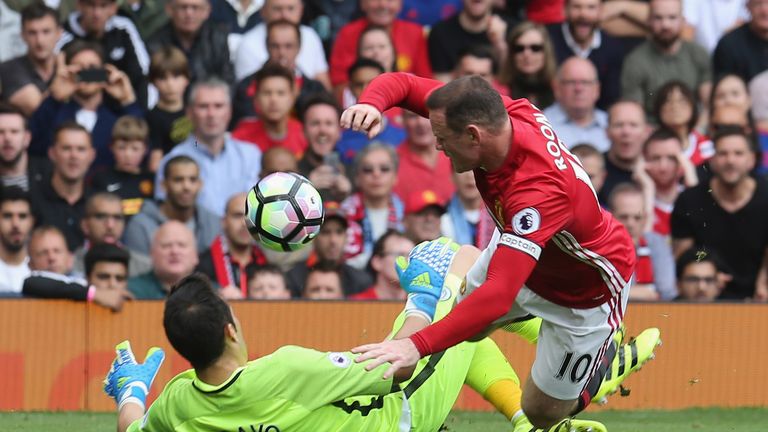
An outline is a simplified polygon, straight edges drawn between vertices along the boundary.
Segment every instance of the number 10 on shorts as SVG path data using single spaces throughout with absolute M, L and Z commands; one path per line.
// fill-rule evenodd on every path
M 558 372 L 555 376 L 558 380 L 563 380 L 567 375 L 572 382 L 575 383 L 582 381 L 590 369 L 590 366 L 592 362 L 592 354 L 585 354 L 579 357 L 573 362 L 574 352 L 566 352 Z

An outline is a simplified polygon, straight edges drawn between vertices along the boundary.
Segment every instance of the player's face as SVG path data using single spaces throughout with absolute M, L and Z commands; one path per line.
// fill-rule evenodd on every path
M 249 247 L 252 243 L 252 238 L 249 233 L 245 221 L 244 203 L 246 199 L 246 193 L 241 193 L 230 199 L 227 206 L 225 215 L 222 221 L 222 226 L 225 236 L 230 244 L 242 248 Z
M 177 281 L 193 271 L 198 262 L 195 240 L 194 236 L 190 230 L 179 223 L 160 226 L 154 237 L 151 252 L 151 256 L 157 276 L 162 280 Z
M 430 206 L 419 212 L 410 214 L 406 216 L 404 222 L 406 230 L 409 236 L 416 243 L 420 243 L 424 241 L 437 239 L 441 234 L 441 229 L 440 220 L 442 212 L 434 207 Z
M 611 142 L 610 152 L 618 159 L 624 161 L 634 161 L 641 153 L 642 149 L 642 145 L 648 132 L 644 111 L 639 105 L 632 103 L 621 103 L 614 105 L 611 109 L 609 123 L 607 133 Z
M 172 0 L 166 7 L 167 14 L 169 15 L 173 26 L 176 31 L 181 34 L 191 35 L 195 34 L 199 31 L 203 24 L 210 14 L 210 5 L 208 0 Z
M 34 222 L 29 205 L 26 201 L 5 201 L 0 208 L 0 240 L 4 249 L 12 253 L 21 251 L 25 246 Z
M 304 298 L 312 300 L 339 300 L 343 299 L 343 291 L 341 287 L 341 282 L 338 273 L 332 272 L 326 272 L 316 271 L 311 273 L 307 278 L 304 291 Z
M 259 86 L 255 99 L 256 104 L 255 108 L 263 120 L 269 122 L 279 122 L 287 119 L 294 103 L 294 95 L 291 83 L 282 77 L 271 77 L 262 81 Z
M 456 133 L 448 128 L 444 110 L 435 110 L 430 112 L 430 121 L 436 141 L 436 148 L 448 156 L 451 160 L 454 171 L 459 173 L 471 170 L 480 166 L 478 147 L 472 145 L 472 137 L 468 134 Z
M 95 153 L 92 147 L 89 134 L 80 130 L 65 130 L 60 131 L 56 136 L 53 146 L 49 150 L 49 156 L 53 163 L 55 172 L 64 180 L 70 182 L 75 182 L 83 179 L 95 157 Z
M 687 300 L 703 302 L 707 302 L 715 300 L 721 291 L 717 279 L 717 269 L 711 261 L 692 262 L 687 265 L 678 283 L 678 289 L 682 297 Z
M 361 161 L 359 171 L 357 175 L 357 184 L 364 197 L 373 199 L 389 197 L 395 184 L 397 177 L 394 164 L 388 152 L 384 150 L 374 150 L 367 154 Z
M 231 117 L 231 103 L 229 95 L 225 88 L 213 87 L 197 87 L 195 97 L 191 105 L 188 109 L 187 115 L 191 119 L 194 126 L 195 134 L 201 138 L 207 140 L 217 139 L 225 134 Z
M 660 119 L 662 124 L 671 128 L 687 127 L 693 114 L 693 107 L 690 102 L 682 93 L 679 89 L 675 89 L 669 94 L 667 99 L 663 104 L 660 111 Z
M 259 274 L 252 279 L 249 284 L 249 298 L 260 300 L 289 300 L 291 296 L 289 291 L 286 286 L 284 278 L 278 274 L 264 272 Z
M 272 27 L 267 44 L 267 49 L 270 59 L 291 70 L 295 69 L 296 59 L 300 50 L 300 43 L 295 29 L 286 25 Z
M 423 150 L 427 150 L 435 147 L 436 143 L 429 119 L 420 116 L 409 111 L 403 110 L 403 125 L 407 135 L 408 143 L 413 147 Z
M 745 137 L 739 136 L 728 136 L 718 140 L 715 150 L 715 154 L 710 163 L 716 178 L 722 182 L 725 186 L 732 187 L 736 186 L 745 179 L 749 177 L 749 173 L 755 165 L 755 154 L 750 150 L 750 146 Z
M 199 177 L 199 169 L 195 164 L 189 163 L 175 163 L 169 171 L 168 177 L 163 180 L 163 184 L 167 195 L 167 198 L 171 204 L 179 208 L 186 209 L 194 206 L 198 194 L 202 186 L 202 183 Z
M 751 100 L 743 80 L 735 75 L 731 75 L 724 78 L 719 82 L 717 87 L 714 92 L 713 106 L 716 109 L 729 106 L 736 107 L 744 112 L 748 112 L 751 106 Z
M 361 0 L 361 8 L 370 22 L 375 25 L 387 27 L 392 24 L 400 11 L 402 7 L 402 0 Z
M 117 10 L 117 2 L 109 0 L 78 0 L 78 10 L 81 12 L 80 23 L 82 27 L 87 33 L 92 34 L 100 35 L 105 31 L 106 21 L 116 14 Z
M 101 261 L 95 264 L 88 278 L 88 282 L 100 290 L 114 290 L 127 291 L 127 267 L 121 263 Z
M 682 2 L 678 0 L 653 0 L 651 4 L 649 23 L 651 30 L 653 40 L 659 45 L 663 47 L 669 47 L 679 39 L 683 24 L 682 11 Z
M 115 158 L 116 167 L 117 169 L 125 172 L 136 173 L 140 172 L 142 160 L 146 152 L 146 144 L 140 140 L 118 140 L 113 143 L 111 148 Z
M 117 243 L 122 236 L 125 225 L 125 221 L 122 208 L 120 201 L 115 201 L 99 199 L 93 203 L 92 209 L 82 221 L 82 228 L 88 239 L 92 243 L 108 243 L 112 244 Z
M 338 113 L 335 108 L 329 105 L 317 104 L 310 107 L 305 113 L 304 132 L 310 148 L 319 156 L 324 156 L 330 153 L 334 148 L 341 135 Z
M 529 30 L 524 33 L 514 42 L 514 46 L 511 47 L 514 57 L 515 66 L 523 75 L 533 75 L 540 71 L 545 66 L 544 41 L 543 36 L 536 30 Z
M 25 129 L 23 116 L 13 114 L 0 114 L 0 166 L 8 167 L 12 167 L 16 165 L 28 147 L 30 139 L 30 133 Z
M 465 55 L 459 62 L 457 66 L 457 76 L 462 77 L 472 75 L 478 75 L 493 85 L 493 64 L 491 59 L 475 57 L 470 55 Z
M 67 247 L 66 241 L 64 237 L 58 233 L 52 232 L 46 232 L 43 234 L 34 236 L 29 246 L 30 261 L 29 265 L 31 270 L 41 270 L 48 271 L 60 274 L 68 274 L 72 267 L 73 262 L 73 258 Z
M 645 151 L 645 164 L 646 170 L 657 186 L 666 188 L 678 182 L 680 175 L 679 155 L 681 151 L 679 140 L 671 138 L 672 139 L 653 141 L 648 144 Z
M 303 11 L 303 2 L 300 0 L 267 0 L 264 5 L 261 12 L 266 23 L 273 22 L 279 20 L 286 20 L 299 25 Z
M 347 240 L 346 227 L 336 218 L 326 219 L 314 241 L 315 245 L 315 249 L 319 257 L 324 260 L 334 261 L 339 262 L 343 257 Z
M 359 42 L 359 57 L 363 57 L 371 59 L 382 65 L 386 71 L 391 71 L 395 61 L 395 49 L 389 36 L 384 30 L 372 30 L 365 33 Z
M 623 224 L 632 237 L 636 244 L 642 235 L 646 218 L 643 199 L 642 195 L 633 193 L 625 193 L 615 196 L 612 205 L 613 207 L 612 212 L 615 218 Z
M 593 33 L 600 21 L 601 9 L 601 0 L 568 0 L 565 11 L 570 30 L 573 37 L 577 42 L 582 43 L 589 41 L 592 37 Z
M 55 46 L 61 34 L 61 28 L 52 16 L 46 16 L 25 22 L 22 27 L 22 37 L 28 48 L 28 55 L 38 61 L 43 61 L 49 59 L 53 54 Z

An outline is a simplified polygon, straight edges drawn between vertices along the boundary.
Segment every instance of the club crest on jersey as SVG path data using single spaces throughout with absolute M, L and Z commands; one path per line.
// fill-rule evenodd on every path
M 527 235 L 538 230 L 540 226 L 540 214 L 536 209 L 529 207 L 519 211 L 512 217 L 512 225 L 515 233 L 519 235 Z

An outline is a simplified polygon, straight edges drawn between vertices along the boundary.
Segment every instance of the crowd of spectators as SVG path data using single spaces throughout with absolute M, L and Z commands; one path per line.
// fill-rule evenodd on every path
M 635 244 L 638 258 L 632 301 L 768 301 L 768 59 L 768 0 L 0 0 L 0 295 L 74 299 L 119 310 L 127 299 L 163 299 L 173 284 L 194 270 L 208 275 L 226 299 L 303 299 L 402 300 L 393 261 L 420 242 L 445 235 L 483 249 L 496 227 L 479 194 L 472 173 L 454 173 L 448 158 L 437 149 L 429 121 L 401 108 L 386 111 L 381 135 L 374 138 L 338 127 L 340 115 L 375 77 L 387 72 L 411 73 L 444 81 L 471 74 L 480 75 L 506 96 L 528 99 L 545 113 L 561 141 L 579 158 L 600 203 L 625 225 Z M 244 221 L 244 195 L 261 177 L 277 171 L 295 171 L 311 179 L 324 200 L 326 220 L 312 246 L 289 254 L 262 249 L 250 236 Z

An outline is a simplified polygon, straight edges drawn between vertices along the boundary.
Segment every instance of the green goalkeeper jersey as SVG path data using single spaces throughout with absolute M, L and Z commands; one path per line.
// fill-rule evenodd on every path
M 388 364 L 367 373 L 363 364 L 354 363 L 352 353 L 326 353 L 294 346 L 286 346 L 267 356 L 251 362 L 239 369 L 224 383 L 218 386 L 211 386 L 200 381 L 193 370 L 185 371 L 172 379 L 144 416 L 129 427 L 128 432 L 147 431 L 282 432 L 289 431 L 398 431 L 400 420 L 408 421 L 408 405 L 401 392 L 392 393 L 393 381 L 381 378 Z

